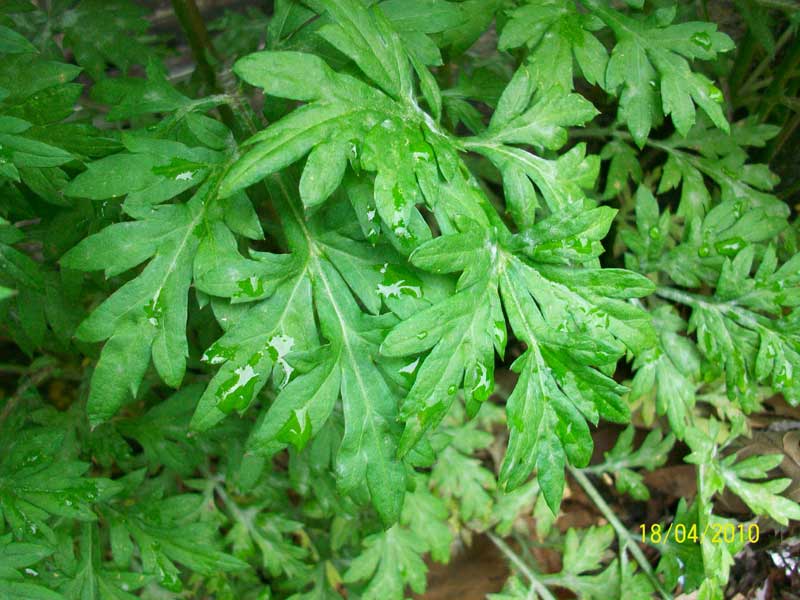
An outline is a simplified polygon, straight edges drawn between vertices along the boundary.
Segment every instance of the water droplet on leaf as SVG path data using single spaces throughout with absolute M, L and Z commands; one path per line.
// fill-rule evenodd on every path
M 746 244 L 745 240 L 739 237 L 734 237 L 719 242 L 714 245 L 718 253 L 727 256 L 735 256 Z
M 704 32 L 697 32 L 690 37 L 691 41 L 696 45 L 707 51 L 711 49 L 712 43 L 710 36 Z
M 721 90 L 714 85 L 709 85 L 707 92 L 711 100 L 717 103 L 722 104 L 724 103 L 724 96 Z

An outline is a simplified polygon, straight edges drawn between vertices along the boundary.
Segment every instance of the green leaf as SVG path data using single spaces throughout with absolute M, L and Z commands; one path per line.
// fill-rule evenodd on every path
M 0 286 L 0 302 L 1 302 L 11 297 L 15 294 L 15 290 Z
M 507 144 L 511 143 L 530 144 L 539 147 L 554 150 L 564 145 L 567 140 L 566 126 L 582 125 L 589 121 L 598 113 L 591 103 L 579 94 L 564 94 L 559 87 L 536 95 L 528 108 L 523 98 L 517 101 L 506 100 L 505 93 L 512 93 L 513 89 L 507 90 L 501 98 L 498 110 L 503 107 L 504 101 L 520 104 L 522 109 L 517 113 L 518 106 L 513 109 L 509 108 L 508 121 L 499 123 L 493 118 L 492 122 L 484 135 L 491 140 Z
M 13 541 L 11 534 L 0 538 L 0 592 L 10 598 L 29 598 L 33 600 L 63 600 L 63 596 L 39 584 L 36 579 L 40 572 L 36 569 L 41 568 L 38 563 L 53 553 L 53 549 L 43 544 Z M 24 578 L 23 573 L 29 577 Z
M 309 372 L 292 381 L 284 388 L 253 430 L 247 445 L 255 450 L 269 454 L 276 452 L 286 445 L 291 444 L 301 450 L 311 437 L 324 425 L 331 413 L 338 395 L 341 381 L 341 374 L 333 361 L 329 360 Z
M 150 329 L 126 323 L 118 327 L 110 337 L 92 374 L 90 392 L 87 408 L 90 425 L 96 426 L 112 417 L 121 407 L 136 397 L 139 386 L 150 362 L 151 348 L 155 332 Z
M 487 594 L 487 598 L 490 600 L 521 600 L 529 596 L 530 592 L 516 575 L 509 577 L 501 591 L 497 593 Z
M 52 60 L 46 60 L 36 54 L 30 53 L 22 53 L 3 57 L 0 69 L 0 86 L 9 93 L 3 100 L 4 104 L 12 104 L 23 101 L 36 93 L 51 87 L 66 83 L 76 78 L 81 71 L 80 67 L 68 63 Z
M 365 74 L 391 96 L 407 95 L 411 87 L 409 66 L 399 37 L 389 24 L 380 9 L 366 10 L 361 0 L 319 0 L 321 4 L 335 22 L 320 28 L 319 34 L 354 61 Z
M 380 10 L 392 24 L 395 29 L 400 32 L 409 32 L 438 33 L 462 25 L 466 19 L 468 13 L 457 3 L 444 0 L 386 0 L 380 4 Z
M 707 176 L 719 186 L 722 202 L 737 202 L 741 213 L 748 209 L 762 209 L 771 217 L 787 217 L 787 205 L 768 193 L 778 182 L 765 165 L 746 164 L 747 156 L 742 147 L 752 145 L 761 146 L 775 131 L 755 129 L 747 122 L 736 125 L 730 135 L 718 130 L 709 129 L 704 123 L 698 123 L 685 139 L 676 133 L 670 139 L 674 146 L 668 150 L 669 157 L 664 167 L 658 192 L 662 193 L 683 184 L 678 214 L 690 217 L 703 215 L 711 205 L 711 197 L 702 177 Z M 695 148 L 701 148 L 700 156 L 694 153 Z
M 271 297 L 249 309 L 230 330 L 205 351 L 202 360 L 210 365 L 221 365 L 200 400 L 191 424 L 192 428 L 200 431 L 210 428 L 234 410 L 243 411 L 247 409 L 275 371 L 276 380 L 285 386 L 294 370 L 286 358 L 290 352 L 314 349 L 319 344 L 314 324 L 305 320 L 312 308 L 311 288 L 307 273 L 303 270 L 281 284 Z M 274 407 L 277 415 L 284 415 L 283 419 L 271 424 L 280 428 L 295 410 L 301 408 L 298 397 L 285 395 L 282 401 Z M 263 432 L 256 434 L 251 443 L 258 445 L 267 444 L 279 431 Z M 291 390 L 295 393 L 300 389 L 315 398 L 307 386 L 310 382 L 306 376 L 292 383 Z M 323 411 L 311 424 L 318 427 L 327 419 L 327 414 Z M 324 402 L 328 396 L 324 394 L 316 402 Z M 287 401 L 291 402 L 291 408 L 282 408 Z
M 23 135 L 18 135 L 0 132 L 0 176 L 19 182 L 19 173 L 16 169 L 57 167 L 69 162 L 73 159 L 72 155 L 65 150 Z
M 502 30 L 498 43 L 499 49 L 504 50 L 526 45 L 530 51 L 528 56 L 529 66 L 537 86 L 542 89 L 557 86 L 565 90 L 573 90 L 573 59 L 577 62 L 585 79 L 591 84 L 603 85 L 608 57 L 606 49 L 593 33 L 603 27 L 598 18 L 590 13 L 579 12 L 577 4 L 571 0 L 533 0 L 514 10 Z
M 331 343 L 341 370 L 341 390 L 346 427 L 337 458 L 338 485 L 346 492 L 366 484 L 375 507 L 384 523 L 388 525 L 398 520 L 402 506 L 405 476 L 403 465 L 396 459 L 393 433 L 396 405 L 389 389 L 374 363 L 369 358 L 369 345 L 364 343 L 364 327 L 360 322 L 358 309 L 337 272 L 328 264 L 320 262 L 315 273 L 321 283 L 315 290 L 322 332 Z
M 466 269 L 459 283 L 460 290 L 453 296 L 420 312 L 400 323 L 388 334 L 381 347 L 381 353 L 386 356 L 405 356 L 430 351 L 422 360 L 413 385 L 403 404 L 402 415 L 407 418 L 416 415 L 415 419 L 407 423 L 401 446 L 401 453 L 406 454 L 420 438 L 424 431 L 436 426 L 448 411 L 459 389 L 463 386 L 469 410 L 474 414 L 491 393 L 494 385 L 494 358 L 495 344 L 502 351 L 507 337 L 492 267 L 483 251 L 485 241 L 470 232 L 437 238 L 420 247 L 411 258 L 417 266 L 436 272 Z
M 493 512 L 496 522 L 495 531 L 502 536 L 508 536 L 528 515 L 532 515 L 537 521 L 536 532 L 540 537 L 552 525 L 553 515 L 543 502 L 543 497 L 538 483 L 534 478 L 522 485 L 508 492 L 500 490 Z
M 681 135 L 686 135 L 695 121 L 695 104 L 701 107 L 718 128 L 728 131 L 729 127 L 721 108 L 722 94 L 707 78 L 690 70 L 687 59 L 710 60 L 734 47 L 729 36 L 717 31 L 714 23 L 690 22 L 670 25 L 669 22 L 655 24 L 635 19 L 594 0 L 586 0 L 585 5 L 613 31 L 617 41 L 608 63 L 605 81 L 606 90 L 620 94 L 620 116 L 626 123 L 638 147 L 643 146 L 653 125 L 660 120 L 661 114 L 670 115 L 676 128 Z M 657 91 L 660 83 L 661 104 L 659 107 Z
M 143 43 L 141 39 L 149 24 L 146 18 L 146 12 L 141 6 L 118 0 L 105 1 L 97 0 L 82 0 L 77 6 L 64 12 L 61 16 L 61 24 L 65 32 L 65 42 L 72 50 L 78 63 L 95 79 L 101 79 L 108 65 L 113 65 L 125 72 L 134 64 L 142 65 L 147 63 L 148 58 L 156 56 L 150 46 Z
M 475 43 L 486 30 L 502 7 L 502 0 L 465 0 L 460 3 L 467 18 L 463 24 L 442 33 L 441 46 L 449 48 L 454 55 L 461 55 Z
M 235 548 L 237 558 L 258 559 L 263 568 L 274 578 L 284 574 L 293 582 L 305 581 L 309 574 L 308 551 L 291 540 L 293 535 L 303 535 L 303 524 L 286 518 L 280 514 L 269 511 L 264 502 L 250 506 L 236 507 L 231 511 L 234 517 L 234 523 L 226 537 Z M 232 500 L 228 499 L 228 506 L 230 509 Z
M 116 427 L 124 437 L 133 439 L 142 446 L 145 456 L 151 465 L 162 465 L 184 476 L 191 474 L 201 460 L 203 455 L 197 440 L 187 437 L 189 422 L 197 398 L 202 390 L 201 386 L 196 384 L 185 387 L 151 408 L 144 414 L 117 422 Z
M 185 117 L 190 124 L 189 111 L 195 109 L 210 108 L 220 103 L 218 100 L 208 99 L 192 100 L 178 91 L 169 83 L 167 69 L 159 62 L 151 60 L 146 63 L 146 78 L 132 77 L 122 77 L 101 79 L 93 88 L 92 93 L 93 97 L 112 106 L 107 116 L 109 121 L 123 121 L 137 116 L 155 113 L 174 113 L 162 121 L 162 126 L 167 129 L 173 125 L 175 121 Z
M 454 535 L 449 526 L 448 522 L 449 512 L 445 503 L 430 491 L 428 481 L 425 477 L 417 476 L 413 493 L 406 494 L 400 523 L 407 526 L 411 532 L 425 542 L 426 551 L 430 552 L 432 560 L 442 563 L 449 562 Z
M 473 456 L 477 449 L 485 449 L 492 441 L 492 435 L 478 429 L 474 420 L 464 425 L 441 427 L 447 444 L 438 456 L 431 473 L 431 483 L 436 493 L 447 501 L 458 503 L 458 518 L 465 523 L 474 523 L 481 526 L 489 522 L 493 513 L 493 493 L 496 488 L 496 481 L 494 475 L 482 465 L 481 461 Z
M 301 199 L 307 208 L 321 204 L 334 192 L 341 182 L 346 168 L 349 148 L 348 144 L 344 142 L 329 142 L 320 144 L 314 148 L 310 154 L 301 178 L 299 187 Z
M 721 270 L 713 301 L 702 300 L 695 295 L 665 291 L 665 295 L 693 308 L 688 331 L 696 331 L 700 352 L 725 372 L 728 398 L 737 400 L 746 411 L 753 409 L 756 382 L 768 380 L 775 390 L 780 390 L 791 404 L 796 404 L 800 398 L 797 379 L 793 376 L 800 363 L 796 324 L 790 316 L 784 316 L 782 305 L 792 305 L 798 280 L 794 273 L 798 261 L 796 256 L 776 270 L 777 263 L 773 250 L 767 253 L 755 278 L 749 277 L 755 249 L 749 245 L 732 260 L 726 258 Z
M 687 324 L 668 307 L 662 307 L 654 311 L 654 324 L 659 334 L 659 347 L 637 357 L 634 366 L 637 370 L 631 385 L 631 399 L 637 399 L 649 393 L 655 385 L 656 391 L 656 406 L 659 414 L 666 414 L 672 429 L 678 439 L 683 439 L 696 401 L 695 391 L 701 370 L 700 356 L 694 343 L 681 333 L 686 330 Z
M 85 239 L 63 257 L 62 262 L 69 267 L 84 270 L 105 269 L 109 274 L 122 272 L 149 258 L 149 262 L 139 275 L 127 282 L 97 307 L 78 329 L 77 336 L 86 341 L 110 340 L 104 349 L 94 375 L 89 404 L 93 425 L 109 418 L 135 393 L 149 362 L 147 357 L 150 352 L 158 374 L 169 386 L 178 387 L 184 376 L 188 351 L 186 324 L 188 312 L 188 291 L 195 271 L 203 272 L 209 246 L 234 243 L 231 234 L 221 222 L 225 216 L 212 206 L 216 200 L 214 181 L 204 183 L 188 203 L 151 208 L 142 214 L 141 221 L 114 224 L 99 233 Z M 172 148 L 171 144 L 154 141 L 129 142 L 133 148 Z
M 183 565 L 194 572 L 208 576 L 216 573 L 241 571 L 248 568 L 247 563 L 222 551 L 216 540 L 216 527 L 213 523 L 198 520 L 199 508 L 205 499 L 199 494 L 183 494 L 160 498 L 154 496 L 138 498 L 135 502 L 118 502 L 110 519 L 110 526 L 115 532 L 117 550 L 125 553 L 114 556 L 115 562 L 126 563 L 130 557 L 125 555 L 136 546 L 141 560 L 142 570 L 145 574 L 153 575 L 162 586 L 173 592 L 179 592 L 183 586 L 176 563 Z
M 52 516 L 83 521 L 93 521 L 97 518 L 92 509 L 93 504 L 106 499 L 119 491 L 119 486 L 107 479 L 85 477 L 91 465 L 79 461 L 68 453 L 61 455 L 60 451 L 65 439 L 65 432 L 49 428 L 37 427 L 23 430 L 12 436 L 5 434 L 3 438 L 0 472 L 2 476 L 0 487 L 0 508 L 5 521 L 17 538 L 34 536 L 38 533 L 54 542 Z
M 89 164 L 88 169 L 73 180 L 65 190 L 65 195 L 100 200 L 128 195 L 124 205 L 127 212 L 135 216 L 142 213 L 150 208 L 202 183 L 208 175 L 211 166 L 220 160 L 218 154 L 204 148 L 190 148 L 178 142 L 150 139 L 142 137 L 127 136 L 122 140 L 129 152 L 112 155 Z
M 16 287 L 25 287 L 34 290 L 39 291 L 43 290 L 44 284 L 42 274 L 38 265 L 31 258 L 9 245 L 4 244 L 0 242 L 0 281 L 9 285 Z
M 511 168 L 519 169 L 531 180 L 542 193 L 549 209 L 555 213 L 568 207 L 580 205 L 586 196 L 584 190 L 592 188 L 599 171 L 599 156 L 586 156 L 586 146 L 580 143 L 555 160 L 545 159 L 519 148 L 476 139 L 468 141 L 468 147 L 485 156 L 501 171 Z
M 768 476 L 768 472 L 779 464 L 783 455 L 753 455 L 738 461 L 735 453 L 722 458 L 717 457 L 716 437 L 719 432 L 719 423 L 714 422 L 708 432 L 693 428 L 688 430 L 686 440 L 692 452 L 684 461 L 693 464 L 706 464 L 708 469 L 704 476 L 705 494 L 709 497 L 703 500 L 707 502 L 711 494 L 721 491 L 726 488 L 741 498 L 748 507 L 757 515 L 767 515 L 784 526 L 791 519 L 800 518 L 800 505 L 779 494 L 791 484 L 789 479 L 781 478 L 762 481 Z
M 262 293 L 253 293 L 250 299 L 257 302 L 204 355 L 205 362 L 222 365 L 201 399 L 192 421 L 192 428 L 204 430 L 221 421 L 227 412 L 247 409 L 265 384 L 275 363 L 284 371 L 280 383 L 284 388 L 251 435 L 250 446 L 270 455 L 289 443 L 302 447 L 326 422 L 340 393 L 346 429 L 336 456 L 337 485 L 345 493 L 368 492 L 379 515 L 387 526 L 399 520 L 404 493 L 405 469 L 396 456 L 397 424 L 397 399 L 372 357 L 377 357 L 378 330 L 382 324 L 365 319 L 348 286 L 377 296 L 381 291 L 380 285 L 370 289 L 349 281 L 354 273 L 343 268 L 352 263 L 341 261 L 341 255 L 321 233 L 321 217 L 309 223 L 300 220 L 292 191 L 279 181 L 272 189 L 284 208 L 290 230 L 295 232 L 290 246 L 294 253 L 277 288 L 265 300 Z M 288 352 L 317 351 L 321 337 L 330 345 L 319 367 L 298 375 L 294 381 L 288 381 L 294 369 L 286 357 Z M 243 280 L 249 284 L 254 280 L 258 286 L 258 277 L 252 274 Z M 248 267 L 258 266 L 256 261 L 241 261 Z M 315 310 L 319 325 L 308 318 Z
M 574 529 L 569 529 L 565 537 L 562 573 L 567 573 L 576 575 L 598 569 L 601 565 L 601 558 L 614 540 L 614 531 L 610 524 L 596 527 L 591 527 L 580 533 Z
M 0 26 L 0 52 L 10 54 L 34 52 L 37 50 L 26 38 L 15 31 L 4 26 Z
M 58 560 L 63 565 L 65 578 L 56 581 L 55 585 L 68 600 L 81 600 L 85 598 L 100 597 L 116 600 L 131 600 L 136 597 L 129 592 L 143 587 L 152 580 L 151 576 L 133 572 L 121 572 L 107 567 L 100 556 L 100 540 L 97 528 L 91 524 L 83 524 L 79 537 L 79 558 L 73 554 L 73 548 L 65 544 L 59 553 Z
M 603 290 L 604 269 L 599 271 L 596 284 L 576 276 L 582 271 L 564 272 L 534 269 L 514 259 L 508 264 L 500 282 L 504 307 L 514 333 L 527 344 L 528 350 L 513 366 L 522 375 L 507 403 L 508 418 L 511 435 L 500 475 L 500 482 L 511 488 L 521 485 L 533 468 L 537 468 L 540 486 L 553 512 L 557 512 L 563 489 L 563 468 L 567 459 L 576 466 L 586 466 L 591 455 L 592 442 L 586 420 L 596 423 L 600 416 L 618 422 L 626 422 L 629 407 L 619 398 L 624 389 L 597 369 L 621 356 L 627 348 L 639 354 L 653 344 L 653 334 L 644 313 L 622 301 L 595 295 L 610 292 L 614 296 L 645 294 L 653 288 L 640 277 L 641 287 L 626 288 L 620 281 Z
M 223 196 L 256 182 L 296 161 L 311 151 L 301 181 L 301 196 L 306 206 L 317 206 L 326 200 L 341 181 L 348 159 L 371 171 L 377 171 L 375 198 L 378 214 L 399 238 L 413 237 L 412 224 L 415 204 L 423 200 L 418 178 L 437 178 L 434 151 L 420 129 L 421 122 L 408 121 L 405 109 L 379 91 L 349 76 L 336 73 L 318 58 L 298 53 L 260 52 L 237 62 L 236 71 L 250 83 L 263 85 L 268 93 L 282 97 L 312 101 L 248 140 L 250 150 L 232 166 L 220 187 Z M 309 88 L 300 74 L 306 72 L 317 73 L 315 86 Z M 266 80 L 262 73 L 271 74 Z M 412 153 L 404 151 L 409 145 Z
M 4 579 L 0 579 L 0 593 L 6 594 L 10 598 L 23 598 L 33 600 L 63 600 L 64 596 L 37 584 L 18 581 L 9 581 Z
M 675 516 L 671 525 L 673 531 L 687 531 L 687 536 L 692 533 L 692 538 L 686 538 L 683 543 L 677 543 L 673 535 L 668 539 L 664 539 L 660 549 L 661 555 L 657 569 L 657 573 L 661 574 L 665 577 L 667 585 L 676 585 L 682 577 L 686 591 L 695 590 L 703 583 L 706 578 L 702 545 L 694 543 L 693 538 L 695 533 L 700 537 L 698 518 L 698 503 L 694 502 L 688 507 L 685 499 L 681 499 L 675 512 Z M 716 524 L 726 524 L 726 520 L 714 516 L 713 521 Z
M 268 94 L 303 101 L 319 100 L 335 91 L 336 80 L 327 64 L 320 58 L 311 54 L 285 51 L 287 52 L 261 52 L 250 54 L 238 60 L 234 66 L 235 73 L 249 84 L 262 88 Z
M 635 431 L 633 427 L 629 425 L 619 436 L 612 450 L 605 453 L 605 461 L 600 469 L 614 474 L 617 492 L 630 494 L 635 500 L 644 501 L 649 500 L 651 494 L 643 482 L 643 477 L 632 469 L 639 468 L 644 468 L 651 471 L 665 463 L 676 438 L 671 434 L 664 437 L 658 428 L 649 433 L 638 449 L 634 450 L 633 439 Z
M 404 590 L 408 585 L 417 595 L 425 591 L 427 569 L 421 557 L 425 550 L 425 544 L 411 532 L 398 524 L 388 530 L 368 537 L 364 540 L 364 552 L 352 561 L 344 577 L 344 581 L 348 583 L 363 581 L 369 581 L 362 593 L 362 597 L 368 600 L 386 599 L 391 600 L 402 600 L 405 596 Z
M 720 462 L 720 472 L 726 488 L 741 498 L 748 507 L 756 514 L 763 514 L 768 515 L 780 524 L 786 525 L 790 519 L 800 519 L 800 505 L 789 499 L 778 495 L 790 485 L 790 480 L 785 478 L 766 481 L 757 483 L 749 480 L 760 480 L 767 477 L 767 472 L 779 465 L 784 455 L 763 455 L 759 456 L 751 456 L 735 463 L 733 455 Z

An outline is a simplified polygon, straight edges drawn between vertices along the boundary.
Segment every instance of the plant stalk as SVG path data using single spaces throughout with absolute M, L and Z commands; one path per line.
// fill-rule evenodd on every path
M 53 364 L 49 364 L 38 371 L 32 374 L 22 381 L 12 396 L 7 401 L 0 412 L 0 426 L 7 419 L 17 405 L 22 399 L 25 393 L 29 390 L 37 387 L 46 381 L 52 376 L 58 376 L 61 372 L 57 365 Z
M 170 0 L 181 27 L 187 38 L 198 71 L 208 86 L 212 93 L 222 93 L 223 91 L 217 79 L 216 73 L 208 59 L 209 55 L 216 57 L 217 53 L 212 43 L 202 16 L 194 0 Z M 222 105 L 217 108 L 223 121 L 233 132 L 235 137 L 239 139 L 243 138 L 241 128 L 230 106 Z
M 792 27 L 787 27 L 776 43 L 773 54 L 765 56 L 761 61 L 751 72 L 747 79 L 740 88 L 740 95 L 754 86 L 765 70 L 769 65 L 773 59 L 781 50 L 794 34 Z
M 782 58 L 780 63 L 776 68 L 773 80 L 771 84 L 766 91 L 762 103 L 762 114 L 760 115 L 763 122 L 766 122 L 774 108 L 780 103 L 780 99 L 784 92 L 785 85 L 792 76 L 792 72 L 800 63 L 800 43 L 795 43 Z
M 487 532 L 488 537 L 495 545 L 509 560 L 528 580 L 531 586 L 542 599 L 546 600 L 556 600 L 555 596 L 550 591 L 539 579 L 536 574 L 501 538 L 491 532 Z
M 172 5 L 181 27 L 187 38 L 199 72 L 213 93 L 226 93 L 218 79 L 214 68 L 208 60 L 208 56 L 219 58 L 210 38 L 203 18 L 194 0 L 172 0 Z M 257 130 L 250 106 L 245 102 L 236 104 L 236 112 L 229 103 L 218 107 L 220 116 L 225 125 L 231 130 L 236 141 L 240 142 L 255 134 Z M 265 208 L 270 233 L 279 247 L 274 250 L 282 250 L 286 248 L 286 241 L 279 225 L 281 220 L 264 185 L 252 189 L 256 201 Z
M 573 467 L 569 467 L 569 471 L 614 529 L 618 537 L 640 566 L 662 598 L 669 600 L 670 596 L 664 588 L 654 572 L 649 562 L 638 545 L 634 537 L 619 519 L 584 473 Z

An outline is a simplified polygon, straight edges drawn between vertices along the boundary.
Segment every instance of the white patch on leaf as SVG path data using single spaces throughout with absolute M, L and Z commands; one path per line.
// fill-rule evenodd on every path
M 204 353 L 201 358 L 201 362 L 206 362 L 211 365 L 215 365 L 223 363 L 226 361 L 226 358 L 220 355 L 216 354 L 209 357 L 207 353 Z
M 398 370 L 402 374 L 413 374 L 419 363 L 420 359 L 419 356 L 416 360 Z
M 146 314 L 148 314 L 148 321 L 151 325 L 155 326 L 159 326 L 159 318 L 161 314 L 162 310 L 159 304 L 161 289 L 159 288 L 154 295 L 151 301 L 146 310 Z
M 274 351 L 277 356 L 275 360 L 282 368 L 285 374 L 283 384 L 287 383 L 294 369 L 284 358 L 291 352 L 295 342 L 294 338 L 284 335 L 272 336 L 267 345 Z
M 488 378 L 488 371 L 486 367 L 483 363 L 478 362 L 476 365 L 476 369 L 478 370 L 479 374 L 479 379 L 472 391 L 474 392 L 479 389 L 489 390 L 491 383 Z
M 227 390 L 223 393 L 222 398 L 226 398 L 237 390 L 245 386 L 250 381 L 258 376 L 253 367 L 249 364 L 234 370 L 234 374 L 238 376 L 237 381 Z
M 399 297 L 403 292 L 408 291 L 416 297 L 421 299 L 422 293 L 419 286 L 405 285 L 405 280 L 399 280 L 388 285 L 380 284 L 377 285 L 377 293 L 384 298 Z

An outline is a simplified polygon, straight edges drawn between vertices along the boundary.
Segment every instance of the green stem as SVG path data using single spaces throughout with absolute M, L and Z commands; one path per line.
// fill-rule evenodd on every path
M 584 473 L 573 467 L 569 467 L 569 471 L 614 529 L 621 544 L 625 546 L 662 597 L 667 600 L 671 597 L 663 587 L 660 581 L 655 574 L 650 564 L 633 536 L 619 519 Z
M 36 388 L 50 378 L 59 376 L 61 369 L 55 364 L 49 364 L 22 381 L 13 395 L 8 399 L 0 412 L 0 426 L 7 419 L 22 399 L 26 392 L 32 388 Z
M 597 464 L 579 469 L 585 474 L 601 475 L 605 473 L 611 473 L 628 468 L 638 468 L 640 465 L 628 460 L 619 460 L 607 461 Z
M 798 180 L 790 187 L 779 194 L 780 198 L 787 201 L 796 193 L 800 192 L 800 180 Z
M 182 29 L 186 35 L 199 72 L 214 93 L 224 93 L 214 69 L 208 60 L 208 55 L 218 58 L 202 16 L 194 0 L 172 0 L 172 4 Z M 255 134 L 258 130 L 252 109 L 246 102 L 242 102 L 236 94 L 225 94 L 232 102 L 218 107 L 221 119 L 232 132 L 236 140 L 240 142 Z M 277 246 L 274 250 L 284 250 L 287 246 L 280 224 L 281 220 L 271 201 L 264 185 L 250 188 L 258 204 L 265 208 L 268 225 L 268 229 Z
M 215 71 L 208 59 L 208 55 L 216 56 L 216 52 L 211 41 L 202 16 L 194 0 L 172 0 L 172 5 L 181 27 L 187 38 L 198 71 L 212 92 L 217 93 L 224 92 L 218 82 Z M 239 138 L 241 134 L 241 128 L 230 106 L 221 104 L 219 111 L 223 121 L 234 133 L 235 137 Z
M 194 58 L 200 73 L 212 91 L 218 93 L 223 93 L 231 101 L 219 108 L 221 116 L 226 125 L 232 130 L 236 139 L 240 141 L 258 132 L 252 108 L 236 94 L 228 93 L 219 82 L 214 68 L 208 60 L 209 54 L 218 61 L 222 61 L 212 42 L 202 16 L 194 0 L 172 0 L 172 4 L 182 29 L 187 37 Z
M 714 161 L 691 152 L 693 146 L 700 143 L 695 140 L 683 141 L 657 140 L 647 139 L 645 143 L 647 147 L 660 150 L 679 159 L 687 162 L 697 170 L 711 178 L 719 185 L 723 187 L 727 185 L 734 191 L 734 195 L 745 197 L 752 194 L 752 190 L 743 182 L 729 173 L 719 165 L 718 161 Z M 574 137 L 612 137 L 628 141 L 633 139 L 630 133 L 620 130 L 605 128 L 585 128 L 587 129 L 571 131 Z M 692 147 L 686 147 L 691 143 Z
M 497 548 L 505 555 L 518 571 L 524 575 L 528 580 L 531 586 L 542 599 L 546 600 L 557 600 L 551 592 L 539 579 L 536 574 L 502 539 L 489 531 L 487 535 Z
M 793 71 L 800 63 L 800 43 L 795 43 L 781 60 L 780 64 L 776 68 L 773 81 L 765 93 L 763 104 L 763 112 L 761 116 L 762 121 L 767 121 L 768 117 L 779 101 L 783 94 L 784 88 L 791 77 Z
M 786 143 L 800 126 L 800 112 L 796 112 L 791 119 L 786 122 L 778 136 L 775 139 L 771 145 L 768 152 L 768 161 L 772 161 Z
M 767 324 L 769 320 L 731 302 L 709 302 L 707 296 L 702 296 L 682 291 L 678 289 L 660 285 L 655 292 L 657 296 L 666 299 L 695 308 L 715 310 L 731 318 L 740 325 L 754 330 L 758 330 L 765 327 L 769 328 Z
M 205 79 L 213 89 L 217 88 L 215 71 L 207 59 L 206 51 L 216 58 L 218 58 L 216 51 L 212 44 L 202 16 L 194 0 L 172 0 L 172 5 L 176 15 L 186 35 L 198 68 Z
M 748 72 L 751 72 L 751 67 L 756 46 L 755 39 L 751 31 L 748 31 L 739 46 L 733 68 L 729 78 L 729 84 L 732 91 L 737 90 L 737 97 L 744 88 L 741 84 Z
M 754 70 L 753 70 L 748 78 L 740 88 L 739 97 L 748 91 L 755 85 L 759 78 L 772 61 L 776 55 L 791 38 L 794 34 L 793 29 L 788 26 L 776 43 L 774 53 L 770 55 L 765 56 Z
M 769 9 L 775 9 L 787 12 L 790 15 L 800 11 L 800 4 L 799 4 L 793 0 L 755 0 L 755 3 Z
M 620 137 L 619 134 L 622 133 L 619 129 L 612 127 L 584 127 L 580 128 L 577 128 L 570 130 L 570 135 L 580 138 L 595 138 L 616 137 Z

